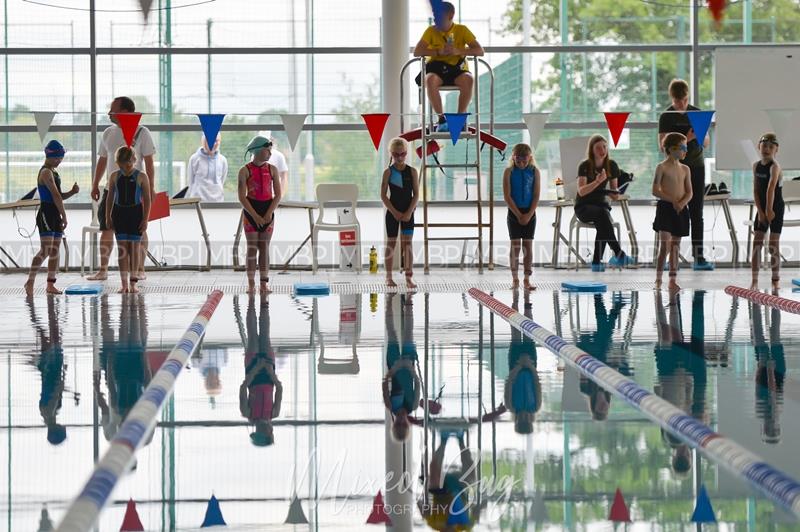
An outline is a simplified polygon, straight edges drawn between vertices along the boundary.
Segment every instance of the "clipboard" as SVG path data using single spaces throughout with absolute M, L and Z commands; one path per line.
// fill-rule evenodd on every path
M 168 217 L 170 214 L 170 210 L 169 197 L 167 192 L 158 192 L 155 196 L 149 214 L 148 221 L 152 221 Z

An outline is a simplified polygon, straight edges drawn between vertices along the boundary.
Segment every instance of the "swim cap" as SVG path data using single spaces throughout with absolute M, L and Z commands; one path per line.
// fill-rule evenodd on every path
M 246 149 L 246 153 L 252 152 L 265 147 L 272 147 L 272 141 L 265 137 L 260 135 L 257 135 L 250 141 Z
M 44 150 L 45 154 L 47 158 L 63 158 L 66 152 L 62 144 L 56 140 L 49 141 Z

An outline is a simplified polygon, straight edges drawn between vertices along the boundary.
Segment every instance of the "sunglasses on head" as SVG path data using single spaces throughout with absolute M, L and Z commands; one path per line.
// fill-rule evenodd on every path
M 407 154 L 406 150 L 402 152 L 392 152 L 392 154 L 391 155 L 395 157 L 405 157 Z

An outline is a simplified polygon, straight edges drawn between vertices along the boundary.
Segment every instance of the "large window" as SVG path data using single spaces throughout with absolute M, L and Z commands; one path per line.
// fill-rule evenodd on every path
M 199 3 L 187 0 L 155 0 L 147 25 L 132 4 L 97 0 L 96 24 L 96 103 L 99 130 L 106 126 L 108 104 L 116 94 L 133 97 L 156 138 L 158 187 L 173 191 L 186 184 L 188 159 L 201 143 L 196 113 L 226 113 L 222 150 L 230 162 L 225 198 L 236 201 L 235 174 L 243 162 L 245 142 L 258 132 L 272 131 L 290 164 L 289 198 L 310 198 L 317 182 L 357 182 L 363 199 L 378 199 L 379 177 L 386 154 L 374 150 L 360 119 L 360 113 L 381 111 L 381 1 L 353 0 L 344 3 L 315 0 L 221 0 Z M 550 120 L 535 155 L 546 179 L 545 199 L 554 199 L 553 179 L 561 172 L 557 140 L 568 136 L 604 133 L 602 111 L 630 111 L 633 124 L 612 156 L 639 177 L 630 190 L 633 197 L 649 197 L 649 181 L 659 157 L 655 125 L 660 111 L 669 104 L 666 88 L 673 76 L 691 80 L 692 45 L 691 10 L 688 1 L 598 0 L 530 2 L 530 35 L 523 36 L 523 0 L 481 1 L 457 0 L 457 19 L 469 26 L 489 52 L 484 59 L 495 68 L 495 133 L 512 145 L 527 138 L 522 122 L 523 110 L 551 112 Z M 88 201 L 91 162 L 91 84 L 89 46 L 90 15 L 81 1 L 53 0 L 46 5 L 17 0 L 5 0 L 7 16 L 2 18 L 2 39 L 11 52 L 0 59 L 0 198 L 13 201 L 33 187 L 42 154 L 31 111 L 58 111 L 49 137 L 63 141 L 69 152 L 61 172 L 66 181 L 77 181 L 83 189 L 78 201 Z M 705 8 L 699 10 L 699 60 L 696 73 L 700 107 L 713 108 L 714 45 L 734 43 L 783 43 L 800 41 L 800 9 L 793 0 L 744 0 L 729 4 L 723 23 L 716 27 Z M 431 174 L 431 197 L 438 200 L 473 199 L 474 175 L 457 169 L 433 170 Z M 293 153 L 280 127 L 280 113 L 308 113 L 307 128 Z M 430 21 L 426 0 L 410 0 L 409 47 L 414 45 Z M 715 173 L 713 144 L 708 153 L 712 179 L 725 181 L 740 198 L 751 194 L 747 172 Z M 474 145 L 445 146 L 440 159 L 452 163 L 474 159 Z M 413 114 L 419 110 L 415 65 L 405 80 Z M 501 198 L 501 174 L 506 161 L 494 153 L 494 198 Z M 488 79 L 482 69 L 482 123 L 489 122 Z M 37 55 L 20 49 L 73 48 L 71 55 Z M 528 54 L 514 49 L 523 43 L 533 47 Z M 179 48 L 181 53 L 159 54 L 165 48 Z M 207 54 L 209 48 L 232 52 Z M 545 47 L 557 45 L 568 48 L 550 51 Z M 282 53 L 271 53 L 263 48 L 280 48 Z M 455 107 L 452 93 L 445 105 Z M 489 157 L 483 157 L 485 175 Z

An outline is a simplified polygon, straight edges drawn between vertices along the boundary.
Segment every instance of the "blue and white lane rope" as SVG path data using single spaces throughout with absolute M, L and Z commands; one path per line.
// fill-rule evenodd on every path
M 698 449 L 708 458 L 727 469 L 735 475 L 747 481 L 773 501 L 800 517 L 800 483 L 766 462 L 761 458 L 728 438 L 717 433 L 707 426 L 666 401 L 627 378 L 577 347 L 571 344 L 489 295 L 475 288 L 471 288 L 468 294 L 526 335 L 543 345 L 561 359 L 577 369 L 584 375 L 625 401 L 656 423 L 678 436 L 688 444 Z
M 86 532 L 92 529 L 98 518 L 100 513 L 107 503 L 118 481 L 125 473 L 132 463 L 136 452 L 155 425 L 160 411 L 166 400 L 172 393 L 176 379 L 190 357 L 196 349 L 205 332 L 207 326 L 223 295 L 220 290 L 212 292 L 178 343 L 155 375 L 142 395 L 133 407 L 128 416 L 111 442 L 109 449 L 97 464 L 92 474 L 78 496 L 71 505 L 57 529 L 58 532 Z

